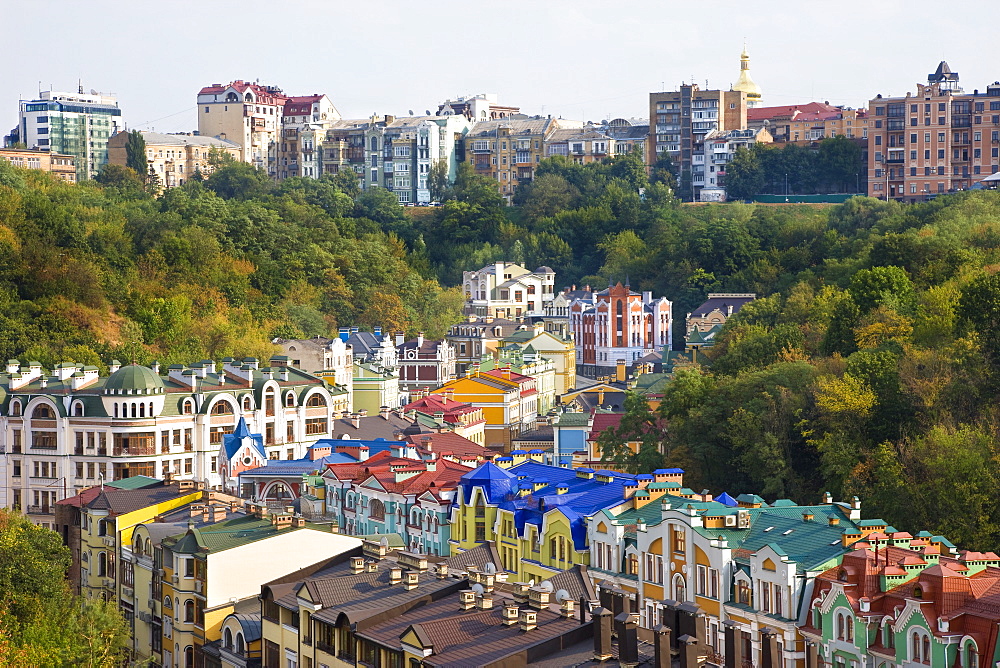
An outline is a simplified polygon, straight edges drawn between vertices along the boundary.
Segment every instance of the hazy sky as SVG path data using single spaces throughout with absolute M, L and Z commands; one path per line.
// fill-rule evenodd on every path
M 277 85 L 287 94 L 328 93 L 345 118 L 432 110 L 447 97 L 484 92 L 498 92 L 501 103 L 519 105 L 524 112 L 594 120 L 610 117 L 646 116 L 649 91 L 675 88 L 684 80 L 726 89 L 737 79 L 744 37 L 750 50 L 753 77 L 763 89 L 765 106 L 817 100 L 859 107 L 876 94 L 905 94 L 946 58 L 968 91 L 1000 79 L 996 25 L 1000 15 L 1000 2 L 975 2 L 958 12 L 930 0 L 873 0 L 863 4 L 735 1 L 673 2 L 669 0 L 502 0 L 498 2 L 282 0 L 0 0 L 4 61 L 0 68 L 0 127 L 4 134 L 16 124 L 18 99 L 35 97 L 41 89 L 75 90 L 81 78 L 85 89 L 116 93 L 128 126 L 170 132 L 196 129 L 195 95 L 202 86 L 242 78 Z

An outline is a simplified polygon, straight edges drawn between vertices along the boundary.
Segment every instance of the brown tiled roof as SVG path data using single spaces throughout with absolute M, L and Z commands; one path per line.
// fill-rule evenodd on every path
M 418 430 L 425 433 L 429 430 L 418 426 L 411 420 L 393 412 L 384 417 L 380 416 L 368 416 L 359 418 L 359 426 L 355 428 L 350 419 L 339 418 L 333 420 L 332 430 L 333 438 L 338 439 L 346 435 L 349 439 L 368 440 L 375 440 L 380 437 L 389 440 L 400 440 L 405 429 Z
M 490 542 L 481 543 L 475 547 L 458 554 L 445 559 L 442 563 L 446 564 L 451 572 L 464 571 L 469 564 L 480 570 L 485 568 L 487 563 L 492 563 L 495 567 L 501 563 L 500 556 L 494 544 L 491 540 Z
M 136 489 L 119 489 L 106 486 L 88 502 L 84 503 L 85 507 L 93 509 L 107 509 L 111 515 L 125 514 L 197 492 L 196 488 L 182 490 L 176 485 L 161 484 L 156 486 Z
M 464 667 L 489 664 L 505 657 L 525 652 L 528 648 L 579 629 L 580 625 L 576 618 L 563 618 L 557 613 L 547 609 L 537 611 L 537 628 L 526 633 L 521 631 L 518 625 L 506 626 L 502 620 L 502 603 L 488 610 L 461 611 L 457 597 L 451 596 L 410 611 L 391 620 L 370 627 L 357 635 L 388 647 L 401 649 L 399 638 L 408 627 L 417 624 L 433 647 L 433 653 L 424 659 L 424 665 L 439 667 Z

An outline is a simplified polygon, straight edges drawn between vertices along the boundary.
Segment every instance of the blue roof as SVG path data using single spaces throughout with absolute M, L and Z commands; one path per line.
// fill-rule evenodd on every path
M 290 476 L 308 474 L 318 470 L 321 471 L 325 469 L 327 464 L 352 463 L 358 461 L 349 455 L 342 453 L 332 453 L 324 457 L 313 460 L 308 458 L 293 460 L 269 460 L 262 466 L 244 471 L 238 474 L 242 477 Z
M 625 483 L 635 485 L 635 476 L 611 471 L 601 471 L 611 480 L 607 482 L 577 476 L 577 470 L 544 464 L 529 460 L 517 465 L 506 471 L 487 463 L 462 478 L 462 484 L 466 489 L 464 498 L 468 499 L 476 478 L 485 478 L 490 474 L 489 483 L 496 486 L 495 469 L 509 476 L 504 481 L 504 494 L 495 494 L 487 497 L 500 508 L 513 513 L 516 527 L 520 535 L 524 535 L 525 525 L 532 524 L 540 527 L 545 513 L 557 509 L 566 517 L 570 524 L 572 537 L 577 550 L 586 549 L 587 537 L 586 518 L 601 510 L 626 502 Z M 513 485 L 531 491 L 529 495 L 521 497 L 509 494 Z
M 463 491 L 463 498 L 469 501 L 472 497 L 472 492 L 475 487 L 482 488 L 487 500 L 490 504 L 497 504 L 510 494 L 517 476 L 510 472 L 497 466 L 491 462 L 486 462 L 470 472 L 463 475 L 459 483 Z
M 262 434 L 251 434 L 244 418 L 241 417 L 233 432 L 224 436 L 223 442 L 227 460 L 231 460 L 243 444 L 244 438 L 250 438 L 252 446 L 263 460 L 267 460 L 267 455 L 264 447 Z
M 393 446 L 400 447 L 413 447 L 409 442 L 390 440 L 383 438 L 379 438 L 372 440 L 350 439 L 331 439 L 327 438 L 319 440 L 310 447 L 310 449 L 318 447 L 329 447 L 335 451 L 337 447 L 356 447 L 360 448 L 364 447 L 368 448 L 369 453 L 369 457 L 384 451 L 389 451 Z M 353 457 L 350 461 L 354 461 Z
M 714 497 L 714 501 L 729 507 L 734 507 L 738 506 L 738 502 L 726 492 L 724 492 L 719 495 Z
M 654 474 L 682 474 L 686 471 L 680 468 L 662 468 L 654 471 Z

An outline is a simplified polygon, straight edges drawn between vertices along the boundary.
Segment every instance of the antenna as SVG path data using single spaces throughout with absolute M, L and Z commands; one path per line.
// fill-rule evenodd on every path
M 554 591 L 554 587 L 549 580 L 543 580 L 539 585 L 540 588 L 550 593 Z
M 493 562 L 487 562 L 484 566 L 484 571 L 488 574 L 496 574 L 497 568 Z
M 480 596 L 484 594 L 485 590 L 484 586 L 478 583 L 474 583 L 471 588 L 473 592 Z
M 562 603 L 571 598 L 571 596 L 566 589 L 559 589 L 555 594 L 555 599 L 557 603 Z

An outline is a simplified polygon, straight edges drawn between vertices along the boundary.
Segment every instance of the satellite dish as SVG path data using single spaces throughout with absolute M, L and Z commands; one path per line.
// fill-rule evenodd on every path
M 530 578 L 528 582 L 529 587 L 530 587 L 534 586 L 535 582 L 534 578 Z
M 472 590 L 475 594 L 480 596 L 484 594 L 485 590 L 482 584 L 477 583 L 472 586 Z
M 493 562 L 487 562 L 484 567 L 485 573 L 490 574 L 497 574 L 497 568 Z
M 413 116 L 414 113 L 413 110 L 409 110 L 409 115 L 412 116 Z
M 550 592 L 550 593 L 554 591 L 554 588 L 552 584 L 549 580 L 545 580 L 540 583 L 539 587 L 545 591 Z
M 571 596 L 568 591 L 564 589 L 559 589 L 555 595 L 555 599 L 557 603 L 562 603 L 571 598 Z
M 426 115 L 430 116 L 431 114 L 430 110 L 426 110 L 425 112 L 425 116 Z

